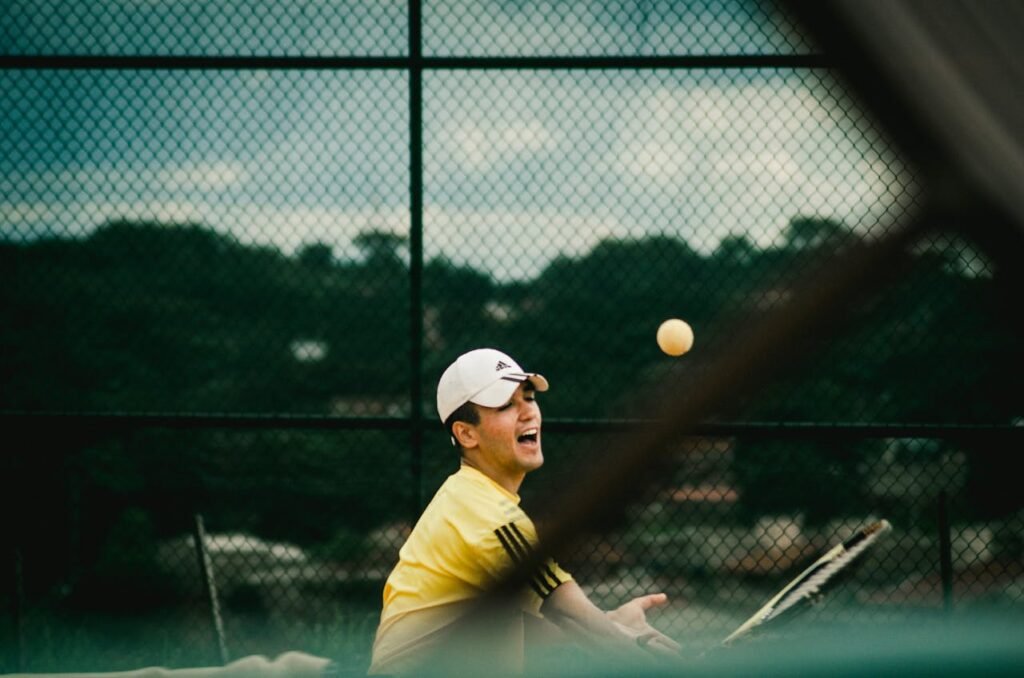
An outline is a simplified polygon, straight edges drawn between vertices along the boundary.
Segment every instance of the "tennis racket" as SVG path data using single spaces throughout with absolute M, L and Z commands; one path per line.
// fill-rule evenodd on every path
M 793 606 L 809 598 L 820 590 L 823 585 L 852 562 L 869 547 L 884 533 L 891 529 L 890 523 L 884 519 L 867 525 L 843 542 L 833 547 L 791 581 L 752 616 L 721 642 L 727 646 L 756 627 L 774 619 Z

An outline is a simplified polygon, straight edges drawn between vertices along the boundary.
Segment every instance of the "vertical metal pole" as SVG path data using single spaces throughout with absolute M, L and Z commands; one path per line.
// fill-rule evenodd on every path
M 420 0 L 409 0 L 408 8 L 409 34 L 409 159 L 410 185 L 410 372 L 411 476 L 412 487 L 413 517 L 423 509 L 422 486 L 423 427 L 422 396 L 422 371 L 423 299 L 422 295 L 423 245 L 422 79 L 422 29 Z
M 952 564 L 951 531 L 948 513 L 948 498 L 946 490 L 942 490 L 939 494 L 938 503 L 938 516 L 940 559 L 940 569 L 944 610 L 951 613 L 953 605 L 953 573 Z
M 65 459 L 64 469 L 67 480 L 68 495 L 69 555 L 68 577 L 73 587 L 78 582 L 82 573 L 82 514 L 83 508 L 81 474 L 77 473 L 72 464 L 77 462 L 77 456 L 72 463 L 70 454 Z
M 22 552 L 20 546 L 16 544 L 13 549 L 13 572 L 12 611 L 14 655 L 14 669 L 19 672 L 24 671 L 25 644 L 23 624 L 24 606 L 24 585 Z
M 209 605 L 211 617 L 218 653 L 222 664 L 227 664 L 229 660 L 225 633 L 220 609 L 219 600 L 210 557 L 206 547 L 206 539 L 204 523 L 202 515 L 197 513 L 194 517 L 193 536 L 203 588 Z
M 8 537 L 10 560 L 10 569 L 4 579 L 10 586 L 10 657 L 0 656 L 0 672 L 21 672 L 25 670 L 26 648 L 25 617 L 26 613 L 23 546 L 27 543 L 26 534 L 30 521 L 12 519 Z M 25 469 L 28 456 L 9 451 L 0 456 L 0 476 L 4 482 L 1 490 L 3 511 L 9 516 L 16 516 L 22 507 L 15 505 L 15 498 L 22 495 L 17 491 L 28 487 L 31 476 Z M 16 420 L 10 434 L 13 440 L 35 439 L 31 434 L 25 437 L 17 434 L 29 434 L 28 427 L 22 428 Z M 9 550 L 4 549 L 5 556 Z

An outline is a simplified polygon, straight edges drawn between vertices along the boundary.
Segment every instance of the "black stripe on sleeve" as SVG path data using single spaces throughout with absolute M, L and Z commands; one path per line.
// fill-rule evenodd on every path
M 543 571 L 554 583 L 552 589 L 557 587 L 562 583 L 550 568 L 549 561 L 543 565 Z M 532 551 L 532 547 L 528 541 L 515 524 L 511 522 L 510 526 L 511 528 L 519 538 L 520 542 L 524 544 L 526 548 Z
M 498 528 L 509 544 L 509 548 L 516 554 L 514 556 L 517 563 L 521 562 L 529 557 L 530 553 L 529 549 L 524 546 L 511 531 L 508 524 Z
M 558 578 L 551 570 L 549 565 L 545 562 L 534 574 L 534 578 L 549 594 L 556 588 L 563 583 Z M 510 532 L 522 547 L 525 552 L 529 553 L 533 551 L 532 546 L 513 521 L 508 525 Z
M 505 532 L 507 525 L 494 530 L 494 532 L 502 545 L 515 564 L 521 563 L 522 558 L 518 550 L 513 544 L 512 537 Z M 543 599 L 550 595 L 550 591 L 545 592 L 545 590 L 539 586 L 537 582 L 530 580 L 530 587 Z
M 514 563 L 518 564 L 521 560 L 520 554 L 518 552 L 512 545 L 503 531 L 506 527 L 501 527 L 494 530 L 495 533 L 502 545 L 508 553 Z
M 507 548 L 511 549 L 510 552 L 514 551 L 514 558 L 517 563 L 523 562 L 530 557 L 532 549 L 529 543 L 523 538 L 521 533 L 515 527 L 514 522 L 498 528 L 501 532 L 508 544 Z M 541 598 L 545 598 L 555 589 L 547 580 L 534 574 L 531 580 L 531 585 Z

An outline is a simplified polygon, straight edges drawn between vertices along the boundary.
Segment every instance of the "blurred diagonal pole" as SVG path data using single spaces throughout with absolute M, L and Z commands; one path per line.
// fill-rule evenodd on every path
M 954 125 L 937 128 L 920 124 L 921 107 L 933 103 L 906 83 L 916 71 L 932 77 L 925 62 L 911 61 L 911 68 L 882 79 L 878 74 L 901 69 L 901 63 L 880 65 L 878 45 L 869 58 L 863 45 L 873 23 L 850 19 L 863 5 L 838 0 L 830 3 L 791 3 L 796 13 L 818 37 L 885 126 L 924 169 L 925 206 L 916 215 L 887 230 L 886 235 L 876 241 L 851 247 L 834 262 L 798 284 L 792 301 L 745 332 L 732 332 L 733 341 L 704 374 L 681 388 L 670 380 L 651 388 L 644 401 L 655 422 L 635 430 L 627 443 L 613 442 L 601 464 L 580 470 L 580 479 L 551 514 L 551 522 L 540 526 L 541 547 L 534 556 L 519 565 L 481 606 L 481 612 L 490 609 L 489 604 L 520 589 L 545 557 L 566 555 L 582 534 L 617 517 L 646 490 L 670 442 L 692 431 L 711 416 L 723 414 L 740 395 L 748 395 L 781 372 L 795 368 L 807 355 L 807 337 L 832 337 L 851 306 L 882 290 L 910 262 L 909 249 L 925 235 L 942 230 L 977 238 L 988 253 L 1002 260 L 1001 269 L 1015 279 L 1014 266 L 1022 253 L 1018 204 L 1024 191 L 994 199 L 993 186 L 1018 186 L 1024 173 L 1014 174 L 1020 147 L 998 152 L 1000 160 L 993 174 L 977 174 L 977 158 L 964 171 L 964 154 Z M 999 134 L 1000 111 L 990 76 L 985 95 L 955 113 L 960 125 L 985 124 L 988 132 L 1008 143 L 1016 143 L 1012 135 Z M 940 105 L 959 105 L 940 90 L 943 84 L 955 85 L 961 80 L 950 74 L 929 81 L 938 91 Z M 913 15 L 927 15 L 928 3 L 906 2 L 906 31 L 913 31 Z M 881 19 L 892 4 L 872 1 L 867 3 L 876 19 Z M 952 17 L 964 13 L 965 3 L 945 0 Z M 910 106 L 907 95 L 918 100 Z
M 651 424 L 633 429 L 627 441 L 620 437 L 609 442 L 608 453 L 601 462 L 576 471 L 578 479 L 551 513 L 551 522 L 539 525 L 540 547 L 533 557 L 525 560 L 485 597 L 475 612 L 467 616 L 468 624 L 476 626 L 479 619 L 522 589 L 535 569 L 547 556 L 561 557 L 570 552 L 579 537 L 621 517 L 626 508 L 645 493 L 674 440 L 692 431 L 711 416 L 724 413 L 742 395 L 747 395 L 777 375 L 794 368 L 809 355 L 807 338 L 823 339 L 833 335 L 853 304 L 877 292 L 898 276 L 910 259 L 908 250 L 922 236 L 945 221 L 935 216 L 923 215 L 888 230 L 887 235 L 871 243 L 853 245 L 834 262 L 820 268 L 798 286 L 791 303 L 765 317 L 747 331 L 730 333 L 734 340 L 702 375 L 682 388 L 671 378 L 649 389 L 642 405 L 654 416 Z
M 692 431 L 707 418 L 721 413 L 740 395 L 747 395 L 784 369 L 793 369 L 803 357 L 801 345 L 808 335 L 831 336 L 851 305 L 882 289 L 908 262 L 908 249 L 926 233 L 942 230 L 976 237 L 989 254 L 1002 259 L 1002 271 L 1013 271 L 1021 251 L 1019 203 L 1024 191 L 1000 192 L 995 187 L 1019 186 L 1024 173 L 1015 171 L 1020 165 L 1019 135 L 1004 125 L 1006 111 L 1020 106 L 1020 99 L 999 94 L 1007 76 L 996 71 L 978 74 L 983 83 L 975 100 L 964 102 L 943 88 L 958 92 L 972 71 L 946 59 L 937 64 L 904 51 L 894 35 L 887 41 L 868 36 L 887 21 L 894 3 L 875 1 L 860 3 L 836 0 L 816 3 L 792 2 L 790 7 L 820 41 L 870 109 L 924 171 L 926 208 L 875 242 L 847 250 L 837 262 L 797 287 L 794 300 L 747 332 L 731 334 L 737 338 L 702 376 L 682 389 L 669 381 L 651 390 L 646 410 L 654 415 L 655 423 L 636 430 L 627 444 L 615 443 L 600 467 L 591 468 L 569 492 L 546 526 L 541 526 L 542 553 L 519 567 L 500 590 L 505 593 L 517 590 L 544 556 L 566 554 L 582 533 L 618 515 L 645 490 L 668 442 Z M 919 26 L 936 5 L 908 0 L 899 4 L 903 30 L 940 56 L 965 29 L 964 24 Z M 979 49 L 993 29 L 1004 47 L 1015 37 L 963 2 L 944 0 L 939 7 L 953 20 L 966 17 L 987 27 L 970 36 Z M 964 148 L 962 134 L 977 138 L 974 155 L 994 154 L 998 161 L 988 165 Z M 932 108 L 949 108 L 949 121 Z
M 568 494 L 546 529 L 541 528 L 541 540 L 550 555 L 563 555 L 579 535 L 596 525 L 613 518 L 645 491 L 669 444 L 698 427 L 707 418 L 724 413 L 742 395 L 747 395 L 778 375 L 793 369 L 809 355 L 808 338 L 823 339 L 833 335 L 850 308 L 897 276 L 907 262 L 907 249 L 936 223 L 921 217 L 904 226 L 895 228 L 876 242 L 851 248 L 839 263 L 818 271 L 797 290 L 791 303 L 744 332 L 732 332 L 734 340 L 701 377 L 683 387 L 671 378 L 651 388 L 644 398 L 644 410 L 654 414 L 654 424 L 635 429 L 627 442 L 614 443 L 600 466 L 591 468 Z
M 707 370 L 682 388 L 671 377 L 645 391 L 640 409 L 653 416 L 647 424 L 629 430 L 632 435 L 610 438 L 605 456 L 584 468 L 575 469 L 574 482 L 551 507 L 549 522 L 538 524 L 539 548 L 516 565 L 504 579 L 482 596 L 468 613 L 459 620 L 448 641 L 440 644 L 432 658 L 440 673 L 452 666 L 486 668 L 488 644 L 505 632 L 500 620 L 529 581 L 531 576 L 548 557 L 562 558 L 572 552 L 579 539 L 623 518 L 627 508 L 643 496 L 668 456 L 672 443 L 698 428 L 709 417 L 725 413 L 737 400 L 767 383 L 774 376 L 793 369 L 809 356 L 809 336 L 819 341 L 834 335 L 854 303 L 863 301 L 896 279 L 910 260 L 910 248 L 923 236 L 947 223 L 948 217 L 919 212 L 918 216 L 887 230 L 886 235 L 871 243 L 858 243 L 801 280 L 791 301 L 745 330 L 724 334 L 733 338 Z M 592 453 L 577 458 L 596 459 Z

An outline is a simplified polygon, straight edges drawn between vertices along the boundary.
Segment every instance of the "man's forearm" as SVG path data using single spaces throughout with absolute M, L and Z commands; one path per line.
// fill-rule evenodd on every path
M 642 652 L 631 636 L 626 634 L 621 626 L 609 619 L 606 613 L 591 602 L 576 582 L 570 581 L 559 586 L 548 598 L 540 610 L 545 617 L 579 642 L 602 650 L 615 649 Z

